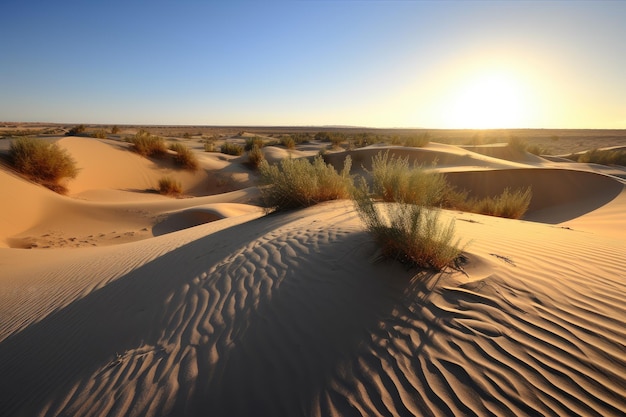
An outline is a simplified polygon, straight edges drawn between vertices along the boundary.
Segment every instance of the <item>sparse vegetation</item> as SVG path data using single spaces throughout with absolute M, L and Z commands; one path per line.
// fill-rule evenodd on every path
M 247 138 L 245 143 L 244 150 L 245 151 L 250 151 L 255 145 L 259 148 L 261 148 L 265 146 L 264 142 L 260 137 L 256 136 L 252 138 Z
M 409 147 L 423 147 L 427 145 L 430 141 L 430 134 L 426 132 L 420 135 L 412 135 L 405 138 L 404 142 L 404 146 Z
M 480 199 L 468 199 L 468 193 L 457 190 L 449 184 L 442 173 L 430 172 L 418 165 L 409 166 L 408 158 L 392 157 L 387 150 L 385 153 L 380 152 L 372 159 L 372 170 L 373 196 L 386 202 L 394 202 L 460 210 L 501 217 L 520 219 L 528 209 L 532 195 L 530 187 L 522 190 L 515 190 L 505 189 L 503 193 L 497 196 L 487 197 Z
M 296 143 L 294 139 L 290 136 L 284 136 L 280 138 L 280 144 L 286 147 L 287 149 L 291 150 L 295 149 L 296 145 Z
M 270 165 L 265 159 L 259 166 L 262 187 L 261 192 L 263 201 L 268 210 L 286 210 L 310 206 L 320 202 L 350 197 L 350 190 L 352 186 L 352 179 L 350 175 L 351 161 L 350 157 L 346 158 L 342 171 L 338 173 L 330 164 L 326 164 L 321 156 L 317 156 L 311 162 L 307 159 L 284 159 L 277 165 Z
M 622 149 L 614 150 L 603 150 L 593 149 L 581 154 L 572 154 L 566 157 L 576 162 L 601 164 L 604 165 L 615 165 L 626 166 L 626 150 Z
M 198 161 L 195 155 L 188 147 L 181 143 L 172 143 L 169 148 L 176 153 L 173 157 L 176 164 L 186 169 L 194 171 L 198 169 Z
M 118 134 L 120 132 L 120 128 L 117 126 L 113 126 L 111 129 L 111 134 Z
M 174 196 L 179 196 L 182 192 L 182 184 L 171 177 L 165 176 L 160 179 L 158 183 L 158 190 L 160 194 Z
M 128 138 L 128 141 L 133 144 L 133 150 L 144 157 L 161 157 L 167 153 L 167 148 L 163 138 L 153 135 L 148 132 L 141 130 L 135 136 Z
M 445 207 L 453 207 L 460 201 L 465 200 L 466 194 L 457 192 L 448 184 L 443 174 L 435 172 L 430 172 L 418 165 L 410 166 L 407 158 L 390 156 L 389 151 L 379 152 L 372 160 L 372 168 L 373 192 L 374 196 L 388 202 L 401 202 L 428 206 Z
M 517 136 L 511 135 L 508 141 L 508 146 L 511 148 L 520 152 L 524 152 L 527 151 L 528 145 L 528 143 L 523 139 Z
M 81 124 L 71 128 L 66 134 L 68 136 L 74 136 L 82 133 L 85 132 L 86 128 L 83 124 Z
M 23 137 L 15 140 L 11 145 L 9 152 L 10 162 L 17 171 L 23 174 L 32 180 L 58 192 L 65 192 L 64 188 L 59 182 L 64 178 L 75 178 L 78 173 L 78 169 L 74 160 L 64 149 L 60 148 L 57 144 L 31 138 Z
M 101 129 L 93 133 L 92 136 L 94 138 L 106 139 L 107 137 L 107 132 Z
M 454 263 L 461 254 L 460 240 L 455 240 L 455 229 L 454 222 L 450 221 L 447 225 L 442 225 L 439 218 L 440 214 L 439 210 L 426 208 L 419 205 L 401 202 L 397 203 L 376 204 L 371 197 L 366 182 L 362 179 L 361 183 L 354 189 L 353 193 L 355 206 L 361 220 L 375 240 L 380 245 L 382 257 L 393 259 L 415 266 L 429 269 L 440 270 Z
M 220 146 L 221 153 L 238 156 L 242 155 L 244 151 L 244 146 L 229 142 L 225 142 Z
M 467 202 L 465 207 L 459 207 L 466 211 L 493 216 L 517 219 L 521 218 L 526 212 L 530 204 L 532 196 L 531 188 L 528 187 L 524 189 L 512 190 L 506 187 L 503 193 L 497 196 L 471 200 Z
M 254 145 L 248 152 L 248 164 L 252 166 L 253 167 L 258 168 L 259 166 L 265 159 L 264 153 L 260 147 L 256 145 Z

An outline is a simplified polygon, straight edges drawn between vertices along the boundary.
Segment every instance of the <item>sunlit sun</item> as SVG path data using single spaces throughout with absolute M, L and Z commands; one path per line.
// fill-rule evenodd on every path
M 456 91 L 451 94 L 446 114 L 447 124 L 453 128 L 474 128 L 478 129 L 508 127 L 519 127 L 523 125 L 526 118 L 528 109 L 522 86 L 516 79 L 505 74 L 496 73 L 490 74 L 477 75 L 463 82 Z

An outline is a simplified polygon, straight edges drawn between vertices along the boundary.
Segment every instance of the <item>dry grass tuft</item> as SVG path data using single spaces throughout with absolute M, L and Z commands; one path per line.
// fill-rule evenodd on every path
M 220 151 L 225 154 L 231 155 L 238 156 L 242 155 L 244 151 L 244 146 L 228 142 L 224 142 L 221 146 Z
M 182 184 L 171 177 L 167 176 L 161 178 L 158 183 L 158 190 L 160 194 L 172 196 L 179 196 L 182 192 Z
M 321 156 L 316 156 L 312 162 L 307 159 L 283 159 L 279 165 L 271 165 L 265 160 L 260 163 L 259 169 L 262 187 L 261 191 L 262 199 L 268 210 L 280 211 L 310 206 L 320 202 L 351 197 L 350 192 L 352 185 L 352 179 L 349 174 L 351 166 L 351 160 L 349 156 L 345 160 L 343 170 L 339 174 L 330 164 L 326 164 Z
M 197 170 L 199 165 L 196 155 L 191 151 L 188 147 L 181 143 L 174 143 L 170 145 L 169 149 L 177 153 L 173 157 L 176 164 L 186 169 L 193 171 Z
M 163 157 L 167 152 L 167 147 L 163 138 L 149 134 L 151 133 L 141 130 L 133 137 L 128 138 L 128 141 L 133 144 L 133 150 L 144 157 Z
M 11 145 L 9 153 L 10 162 L 17 171 L 23 174 L 32 180 L 45 186 L 57 192 L 65 192 L 65 188 L 60 184 L 60 180 L 64 178 L 75 178 L 79 171 L 73 158 L 63 149 L 56 144 L 26 137 L 22 137 L 15 140 Z

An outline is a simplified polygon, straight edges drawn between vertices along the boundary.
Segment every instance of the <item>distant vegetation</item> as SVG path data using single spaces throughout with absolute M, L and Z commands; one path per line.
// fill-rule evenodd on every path
M 133 145 L 133 150 L 144 157 L 159 157 L 164 156 L 167 152 L 167 147 L 163 138 L 155 136 L 144 130 L 140 130 L 135 136 L 126 139 Z
M 243 154 L 244 150 L 244 146 L 229 142 L 225 142 L 221 145 L 220 149 L 222 153 L 230 155 L 239 156 Z
M 170 145 L 169 149 L 176 153 L 173 157 L 175 163 L 183 168 L 193 171 L 197 170 L 199 165 L 196 155 L 191 151 L 188 147 L 181 143 L 174 143 Z
M 615 165 L 626 166 L 626 150 L 621 149 L 615 150 L 602 150 L 594 149 L 584 153 L 578 154 L 572 154 L 566 157 L 575 162 L 600 164 L 605 165 Z
M 82 133 L 85 132 L 86 128 L 83 124 L 82 124 L 71 128 L 66 134 L 68 136 L 74 136 Z
M 47 187 L 54 191 L 63 193 L 67 190 L 59 183 L 64 178 L 75 178 L 79 171 L 74 160 L 64 149 L 60 148 L 57 144 L 31 138 L 23 137 L 15 140 L 11 145 L 9 153 L 9 158 L 11 163 L 16 170 L 26 176 L 30 179 Z

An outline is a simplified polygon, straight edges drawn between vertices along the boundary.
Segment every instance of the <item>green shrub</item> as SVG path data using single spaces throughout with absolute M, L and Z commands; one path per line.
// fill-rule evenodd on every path
M 265 159 L 264 153 L 260 147 L 256 145 L 254 145 L 248 152 L 248 163 L 252 166 L 256 168 L 260 167 L 259 166 Z
M 474 199 L 467 202 L 466 211 L 493 216 L 517 219 L 521 218 L 527 212 L 532 196 L 531 186 L 526 188 L 512 191 L 507 187 L 500 196 L 488 197 L 478 200 Z
M 415 266 L 429 269 L 440 270 L 454 263 L 461 254 L 460 241 L 455 239 L 455 230 L 454 221 L 450 221 L 447 225 L 442 225 L 439 219 L 439 211 L 408 203 L 393 203 L 375 204 L 370 196 L 366 182 L 362 180 L 359 186 L 354 189 L 353 194 L 355 207 L 361 220 L 380 247 L 382 256 Z
M 161 178 L 158 183 L 158 190 L 160 194 L 177 196 L 182 193 L 182 188 L 181 183 L 177 181 L 171 177 L 166 176 Z
M 128 138 L 128 141 L 133 144 L 133 150 L 144 157 L 161 157 L 167 153 L 167 148 L 164 139 L 158 136 L 154 136 L 147 132 L 142 130 L 133 137 Z
M 415 165 L 411 168 L 408 162 L 408 157 L 402 158 L 389 155 L 389 151 L 379 152 L 372 160 L 372 174 L 374 196 L 388 202 L 400 202 L 430 206 L 450 206 L 460 199 L 464 199 L 463 194 L 456 193 L 452 187 L 448 184 L 443 174 L 434 172 L 429 172 L 421 166 Z
M 220 151 L 221 149 L 221 153 L 238 156 L 242 155 L 244 151 L 244 147 L 240 145 L 232 143 L 226 142 L 224 142 L 221 146 Z
M 259 147 L 257 148 L 262 148 L 265 144 L 261 138 L 255 136 L 255 137 L 251 138 L 247 138 L 245 143 L 244 150 L 245 151 L 249 151 L 255 146 Z
M 350 190 L 352 186 L 352 179 L 349 174 L 351 166 L 351 160 L 349 156 L 345 159 L 342 171 L 338 173 L 330 164 L 326 164 L 321 156 L 316 156 L 312 162 L 306 159 L 283 159 L 279 165 L 270 165 L 265 159 L 259 166 L 259 171 L 261 175 L 261 194 L 264 205 L 270 210 L 285 210 L 310 206 L 323 201 L 346 198 L 350 197 Z
M 58 192 L 66 191 L 59 183 L 62 178 L 75 178 L 78 173 L 78 169 L 74 160 L 67 152 L 56 144 L 30 138 L 24 137 L 15 140 L 10 146 L 9 155 L 10 162 L 17 171 L 23 174 L 32 180 Z
M 198 169 L 198 161 L 195 155 L 188 147 L 181 143 L 172 143 L 169 148 L 177 154 L 173 157 L 176 164 L 186 169 L 194 171 Z

